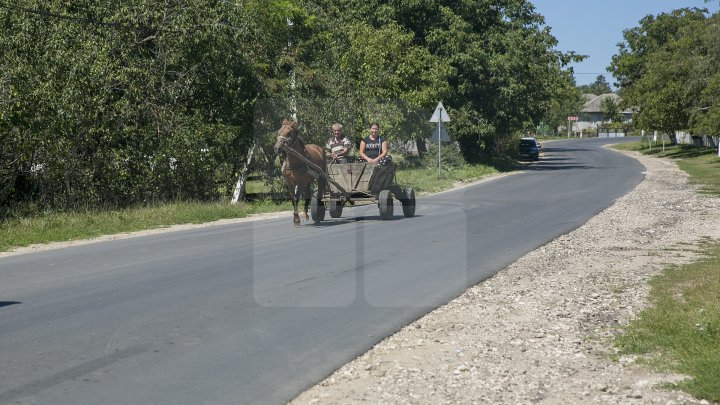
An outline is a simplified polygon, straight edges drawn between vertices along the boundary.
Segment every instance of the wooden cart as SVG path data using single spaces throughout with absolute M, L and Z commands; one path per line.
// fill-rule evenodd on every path
M 415 213 L 416 202 L 414 190 L 410 187 L 402 188 L 396 184 L 395 178 L 396 166 L 393 162 L 385 165 L 373 163 L 330 163 L 327 167 L 327 172 L 323 172 L 320 168 L 295 151 L 288 148 L 287 151 L 306 163 L 311 171 L 318 175 L 318 182 L 325 180 L 327 184 L 326 192 L 320 196 L 317 190 L 313 192 L 310 209 L 313 221 L 317 223 L 325 219 L 326 209 L 332 218 L 338 218 L 342 216 L 343 207 L 347 204 L 353 205 L 360 203 L 377 204 L 381 219 L 387 220 L 392 218 L 394 211 L 393 198 L 398 200 L 401 204 L 404 217 L 413 217 Z

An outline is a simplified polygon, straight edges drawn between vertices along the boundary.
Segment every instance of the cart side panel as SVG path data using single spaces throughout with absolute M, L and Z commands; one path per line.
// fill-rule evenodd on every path
M 335 185 L 331 184 L 330 189 L 331 193 L 336 193 L 351 192 L 358 190 L 358 184 L 362 184 L 363 177 L 367 175 L 365 174 L 366 168 L 366 163 L 348 163 L 346 164 L 332 164 L 328 165 L 327 170 L 328 176 L 334 181 L 338 183 L 343 190 L 338 189 Z M 365 186 L 361 191 L 367 190 L 367 180 L 364 181 Z
M 394 164 L 382 165 L 360 162 L 362 163 L 332 164 L 328 166 L 327 171 L 330 178 L 336 182 L 346 191 L 351 193 L 355 192 L 368 193 L 377 195 L 382 189 L 387 189 L 393 184 L 396 166 Z M 330 191 L 333 193 L 343 193 L 335 186 L 330 183 Z
M 370 193 L 377 195 L 381 190 L 390 188 L 394 181 L 396 166 L 392 163 L 385 165 L 372 164 L 373 170 L 369 178 L 369 182 L 368 189 Z

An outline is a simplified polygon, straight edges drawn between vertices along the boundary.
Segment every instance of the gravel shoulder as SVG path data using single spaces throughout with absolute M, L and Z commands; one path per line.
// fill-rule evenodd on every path
M 471 288 L 462 295 L 392 335 L 296 398 L 292 404 L 415 403 L 535 403 L 690 404 L 703 403 L 682 392 L 658 388 L 659 383 L 680 379 L 684 376 L 659 374 L 638 364 L 636 358 L 625 356 L 617 361 L 611 339 L 647 304 L 648 280 L 670 264 L 686 263 L 697 259 L 696 246 L 706 238 L 720 239 L 720 199 L 700 195 L 673 161 L 631 154 L 646 166 L 646 179 L 631 192 L 579 228 L 528 254 L 490 279 Z

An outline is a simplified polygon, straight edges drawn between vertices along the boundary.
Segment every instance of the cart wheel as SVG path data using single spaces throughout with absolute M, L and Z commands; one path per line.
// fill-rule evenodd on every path
M 415 209 L 416 205 L 415 198 L 415 194 L 413 188 L 406 188 L 403 192 L 402 205 L 403 213 L 405 217 L 413 217 L 415 214 Z
M 311 217 L 314 223 L 319 223 L 320 221 L 324 220 L 325 216 L 325 207 L 318 194 L 318 190 L 312 193 L 310 208 L 311 213 Z
M 337 218 L 341 217 L 343 209 L 343 205 L 341 202 L 337 201 L 328 201 L 328 207 L 329 213 L 332 218 Z
M 393 215 L 393 200 L 391 194 L 389 190 L 382 190 L 379 195 L 378 199 L 378 203 L 380 215 L 381 219 L 385 220 L 392 219 Z

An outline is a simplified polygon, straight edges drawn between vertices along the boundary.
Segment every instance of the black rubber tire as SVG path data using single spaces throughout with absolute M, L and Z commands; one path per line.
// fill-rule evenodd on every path
M 314 223 L 318 223 L 325 219 L 325 206 L 318 196 L 318 192 L 316 190 L 312 195 L 310 205 L 310 210 L 311 218 Z
M 342 216 L 343 209 L 343 205 L 341 202 L 337 201 L 328 201 L 328 210 L 331 218 L 338 218 Z
M 403 190 L 402 207 L 404 216 L 409 218 L 415 216 L 415 209 L 416 205 L 415 194 L 413 188 L 407 188 Z
M 393 203 L 393 199 L 391 194 L 389 190 L 382 190 L 379 195 L 378 200 L 378 204 L 381 220 L 388 220 L 393 218 L 393 209 L 394 211 Z

